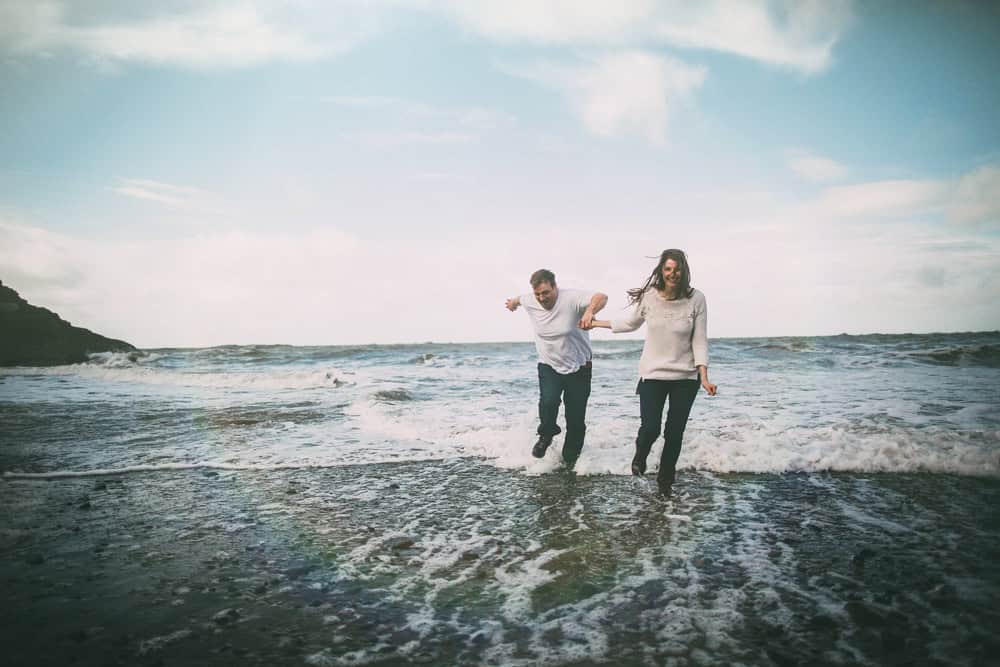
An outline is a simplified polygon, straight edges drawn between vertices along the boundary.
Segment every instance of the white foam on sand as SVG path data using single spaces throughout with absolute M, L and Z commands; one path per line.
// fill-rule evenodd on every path
M 531 614 L 532 608 L 531 593 L 545 583 L 553 581 L 558 575 L 542 567 L 567 550 L 556 550 L 540 551 L 541 545 L 533 542 L 527 549 L 527 553 L 536 552 L 534 556 L 527 556 L 506 563 L 495 571 L 496 582 L 506 591 L 505 600 L 501 608 L 505 616 L 512 619 L 525 619 Z
M 421 415 L 406 411 L 392 415 L 391 407 L 367 405 L 354 407 L 352 428 L 329 429 L 322 423 L 270 430 L 220 458 L 196 460 L 197 449 L 172 446 L 134 452 L 118 449 L 95 452 L 87 458 L 91 467 L 44 471 L 5 470 L 4 478 L 49 479 L 148 472 L 207 469 L 226 470 L 274 470 L 321 468 L 392 462 L 441 460 L 472 456 L 501 468 L 535 475 L 551 473 L 565 467 L 561 459 L 562 437 L 558 435 L 543 459 L 535 459 L 530 452 L 536 438 L 533 419 L 525 412 L 506 424 L 472 428 L 457 422 L 436 407 Z M 706 430 L 689 428 L 677 467 L 722 473 L 743 472 L 770 473 L 838 471 L 849 472 L 947 473 L 969 476 L 1000 477 L 1000 433 L 971 434 L 890 429 L 880 433 L 858 432 L 846 427 L 835 426 L 811 429 L 791 429 L 785 432 L 749 431 L 719 435 Z M 587 442 L 574 468 L 577 475 L 627 475 L 634 450 L 631 434 L 624 424 L 596 422 L 588 431 Z M 662 442 L 656 442 L 648 458 L 648 474 L 656 473 Z
M 530 453 L 537 436 L 537 397 L 533 390 L 522 395 L 494 394 L 480 400 L 427 399 L 418 388 L 371 378 L 362 372 L 338 370 L 329 366 L 242 373 L 185 373 L 138 365 L 118 369 L 117 362 L 38 369 L 4 369 L 6 375 L 97 374 L 108 379 L 128 377 L 130 389 L 139 381 L 226 387 L 225 400 L 238 406 L 243 399 L 228 389 L 268 388 L 273 401 L 274 388 L 292 389 L 298 401 L 297 389 L 330 388 L 324 395 L 311 392 L 311 421 L 281 420 L 281 402 L 274 404 L 275 420 L 247 425 L 223 425 L 239 436 L 225 439 L 222 454 L 217 440 L 197 438 L 194 430 L 182 444 L 171 440 L 135 447 L 92 447 L 83 454 L 69 448 L 62 460 L 74 462 L 65 469 L 48 471 L 7 470 L 5 477 L 52 478 L 208 468 L 224 470 L 274 470 L 475 457 L 503 469 L 539 476 L 564 468 L 561 452 L 565 434 L 557 436 L 543 459 L 535 459 Z M 1000 477 L 1000 430 L 967 430 L 873 420 L 860 412 L 847 419 L 803 420 L 801 416 L 778 412 L 762 417 L 706 401 L 697 405 L 687 429 L 678 467 L 719 473 L 742 472 L 771 473 L 840 471 L 853 472 L 947 473 L 970 476 Z M 577 475 L 629 475 L 638 423 L 633 397 L 620 397 L 607 406 L 595 401 L 589 408 L 586 444 L 574 468 Z M 656 474 L 663 438 L 658 439 L 648 458 L 648 473 Z
M 168 644 L 192 635 L 193 631 L 189 629 L 182 629 L 166 635 L 158 636 L 147 639 L 140 642 L 138 650 L 138 655 L 145 655 L 160 650 Z
M 827 426 L 729 430 L 723 434 L 696 429 L 686 436 L 680 464 L 687 467 L 723 472 L 768 472 L 772 473 L 834 471 L 871 472 L 930 472 L 995 477 L 1000 475 L 1000 432 L 962 432 L 901 427 L 865 428 L 846 423 Z

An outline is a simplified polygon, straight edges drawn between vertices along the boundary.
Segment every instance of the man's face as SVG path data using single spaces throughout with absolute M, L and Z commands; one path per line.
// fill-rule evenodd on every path
M 533 291 L 535 296 L 539 303 L 544 309 L 549 310 L 553 307 L 557 299 L 558 293 L 556 285 L 545 282 L 541 282 Z

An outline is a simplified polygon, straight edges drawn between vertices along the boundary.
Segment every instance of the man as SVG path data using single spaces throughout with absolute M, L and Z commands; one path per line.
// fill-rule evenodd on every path
M 572 289 L 559 289 L 553 273 L 545 268 L 531 274 L 530 281 L 533 292 L 506 300 L 507 310 L 514 311 L 523 306 L 531 319 L 539 361 L 538 366 L 539 390 L 539 416 L 538 439 L 532 450 L 533 457 L 543 458 L 553 438 L 562 431 L 556 422 L 561 399 L 565 404 L 566 434 L 561 455 L 567 467 L 571 467 L 579 456 L 584 443 L 586 406 L 591 391 L 592 355 L 589 334 L 595 315 L 607 304 L 607 296 L 602 293 L 593 293 Z

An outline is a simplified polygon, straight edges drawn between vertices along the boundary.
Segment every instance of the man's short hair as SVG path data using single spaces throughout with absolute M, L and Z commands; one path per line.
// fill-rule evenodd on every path
M 533 289 L 537 288 L 541 283 L 546 282 L 553 286 L 556 286 L 555 275 L 549 269 L 539 269 L 532 274 L 530 278 L 530 283 Z

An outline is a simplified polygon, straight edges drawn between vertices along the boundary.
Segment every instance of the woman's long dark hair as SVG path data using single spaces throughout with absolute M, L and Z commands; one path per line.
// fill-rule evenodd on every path
M 668 259 L 673 259 L 681 273 L 681 280 L 678 290 L 678 294 L 686 298 L 690 298 L 694 291 L 691 287 L 691 274 L 685 253 L 679 249 L 667 249 L 662 252 L 656 266 L 642 287 L 628 290 L 629 304 L 633 305 L 639 303 L 644 293 L 652 287 L 664 292 L 666 288 L 662 273 L 663 266 Z

